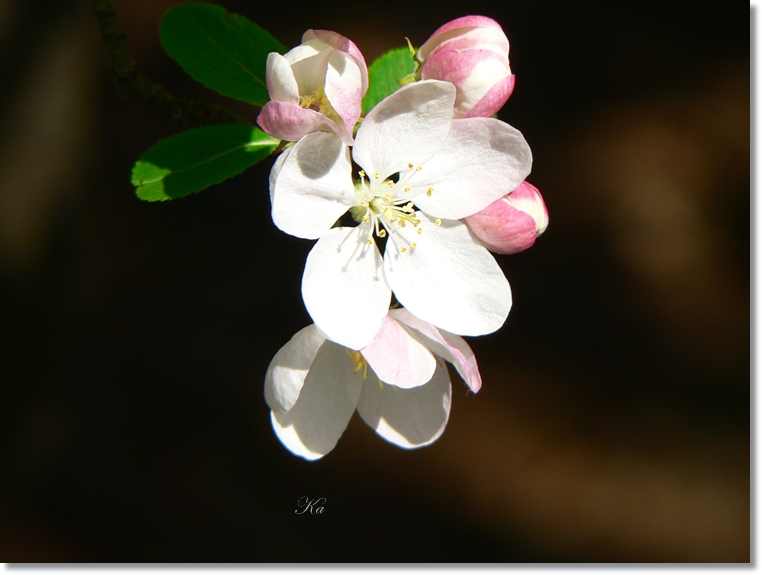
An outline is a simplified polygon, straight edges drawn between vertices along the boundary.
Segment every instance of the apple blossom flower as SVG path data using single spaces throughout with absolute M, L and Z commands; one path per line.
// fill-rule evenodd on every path
M 536 187 L 525 181 L 515 190 L 494 202 L 483 210 L 465 218 L 464 221 L 473 234 L 491 251 L 502 254 L 511 254 L 523 251 L 532 246 L 537 238 L 546 230 L 549 221 L 547 208 L 539 191 Z
M 494 258 L 459 219 L 480 211 L 522 182 L 531 169 L 531 152 L 521 133 L 507 124 L 492 118 L 451 119 L 456 88 L 448 82 L 420 81 L 402 87 L 371 110 L 360 127 L 352 153 L 361 168 L 359 182 L 353 182 L 350 151 L 335 134 L 309 133 L 277 159 L 270 174 L 272 217 L 277 227 L 289 234 L 306 239 L 318 239 L 307 258 L 301 289 L 307 311 L 323 334 L 336 343 L 356 350 L 365 347 L 377 332 L 389 306 L 392 289 L 399 302 L 419 318 L 449 332 L 464 335 L 480 335 L 493 332 L 503 325 L 511 306 L 510 287 Z M 331 227 L 347 210 L 358 224 L 354 227 Z M 377 237 L 387 241 L 383 258 L 376 244 Z
M 476 392 L 482 384 L 474 353 L 462 338 L 440 330 L 402 308 L 389 311 L 370 344 L 357 352 L 326 339 L 313 324 L 296 333 L 291 340 L 276 353 L 268 368 L 265 380 L 265 398 L 271 410 L 271 421 L 277 437 L 291 452 L 308 460 L 319 459 L 334 448 L 355 410 L 384 439 L 403 448 L 411 449 L 431 444 L 442 434 L 449 416 L 452 390 L 445 360 L 452 363 L 471 390 Z
M 335 32 L 323 30 L 308 30 L 303 36 L 301 44 L 283 55 L 273 52 L 268 55 L 266 70 L 266 82 L 271 100 L 262 109 L 257 119 L 258 124 L 269 135 L 283 140 L 296 141 L 308 133 L 316 131 L 331 131 L 337 134 L 350 146 L 353 142 L 353 129 L 360 116 L 362 99 L 368 87 L 368 74 L 363 55 L 354 43 Z
M 458 88 L 454 109 L 454 118 L 473 117 L 489 117 L 495 114 L 505 103 L 512 93 L 515 83 L 515 77 L 511 72 L 508 58 L 509 44 L 507 37 L 498 23 L 490 18 L 482 16 L 466 16 L 454 20 L 440 27 L 419 49 L 417 57 L 422 63 L 420 74 L 422 79 L 435 79 L 452 82 Z

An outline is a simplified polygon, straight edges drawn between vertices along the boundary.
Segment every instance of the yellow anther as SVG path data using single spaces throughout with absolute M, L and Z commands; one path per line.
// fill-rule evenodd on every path
M 408 166 L 409 169 L 413 169 L 414 165 L 411 163 L 409 163 Z
M 299 100 L 299 106 L 303 108 L 313 110 L 335 121 L 339 121 L 340 119 L 338 114 L 332 106 L 325 93 L 325 86 L 322 85 L 317 87 L 315 91 L 307 95 L 301 96 Z
M 404 220 L 401 220 L 400 226 L 404 228 L 406 224 L 406 220 L 402 219 Z
M 422 166 L 416 166 L 416 171 L 418 171 L 422 170 Z
M 441 219 L 436 219 L 435 221 L 435 225 L 440 226 L 441 224 Z
M 384 197 L 387 201 L 391 199 L 391 194 L 387 193 Z
M 427 196 L 431 196 L 433 192 L 433 187 L 429 187 L 426 192 L 427 194 Z
M 419 235 L 423 233 L 423 228 L 418 227 L 417 232 Z
M 380 231 L 379 229 L 378 235 L 381 239 L 382 238 L 386 237 L 387 233 L 386 230 L 382 229 Z
M 377 172 L 375 173 L 374 174 L 374 179 L 378 179 L 380 178 L 380 174 Z
M 348 349 L 347 351 L 349 355 L 351 360 L 354 364 L 353 373 L 358 373 L 363 372 L 363 380 L 367 380 L 367 362 L 360 352 Z
M 369 222 L 370 221 L 370 217 L 367 215 L 366 214 L 363 218 L 364 223 L 365 222 Z
M 417 246 L 417 244 L 416 243 L 412 243 L 411 246 L 411 248 L 416 248 Z
M 370 237 L 367 239 L 367 243 L 370 245 L 374 244 L 373 243 L 373 241 Z
M 405 192 L 409 192 L 411 191 L 411 187 L 409 186 L 405 186 L 404 190 Z
M 407 248 L 406 247 L 402 247 L 401 250 L 403 253 L 407 251 Z
M 362 178 L 364 178 L 366 176 L 366 172 L 365 174 L 364 170 L 360 170 L 359 172 L 359 176 Z
M 388 180 L 387 182 L 390 188 L 393 188 L 395 186 L 395 182 L 391 181 L 393 180 Z

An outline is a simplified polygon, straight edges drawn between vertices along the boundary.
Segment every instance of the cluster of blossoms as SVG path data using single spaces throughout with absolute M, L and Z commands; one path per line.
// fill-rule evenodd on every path
M 362 100 L 368 88 L 368 70 L 357 45 L 333 31 L 309 30 L 300 45 L 283 55 L 271 53 L 267 62 L 267 84 L 271 100 L 257 118 L 261 128 L 274 137 L 291 142 L 277 159 L 270 174 L 272 217 L 277 228 L 296 237 L 317 240 L 305 263 L 301 295 L 314 324 L 298 332 L 274 357 L 267 371 L 265 393 L 276 435 L 290 451 L 307 459 L 318 459 L 333 449 L 355 410 L 380 436 L 404 448 L 427 446 L 441 435 L 449 416 L 451 389 L 446 361 L 452 364 L 473 392 L 482 384 L 473 352 L 462 337 L 492 333 L 502 326 L 512 305 L 510 286 L 490 251 L 505 254 L 527 250 L 548 225 L 547 211 L 539 191 L 525 180 L 533 163 L 530 149 L 520 132 L 493 116 L 508 99 L 516 83 L 508 62 L 509 43 L 499 24 L 483 16 L 467 16 L 443 25 L 418 49 L 415 81 L 406 83 L 361 118 Z

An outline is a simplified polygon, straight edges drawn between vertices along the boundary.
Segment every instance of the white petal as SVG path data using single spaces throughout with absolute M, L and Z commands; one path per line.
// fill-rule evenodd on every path
M 332 450 L 345 429 L 356 407 L 363 385 L 362 373 L 353 373 L 354 365 L 345 348 L 327 340 L 319 349 L 311 366 L 298 400 L 287 413 L 271 412 L 271 420 L 275 431 L 280 441 L 293 453 L 310 460 L 318 459 Z
M 375 244 L 368 244 L 367 239 L 370 231 L 367 226 L 333 228 L 323 235 L 310 252 L 305 267 L 302 283 L 302 293 L 305 305 L 313 320 L 320 330 L 331 340 L 352 349 L 360 349 L 369 344 L 379 329 L 383 319 L 387 314 L 391 296 L 391 291 L 384 276 L 382 258 Z
M 407 84 L 385 99 L 369 112 L 358 131 L 353 152 L 355 161 L 369 174 L 379 173 L 382 180 L 407 168 L 408 164 L 421 165 L 434 155 L 445 139 L 452 123 L 452 113 L 455 97 L 455 88 L 451 83 L 429 80 Z
M 438 227 L 430 217 L 418 212 L 423 231 L 419 236 L 411 226 L 389 235 L 384 260 L 386 277 L 399 302 L 417 317 L 451 333 L 463 335 L 481 335 L 493 332 L 501 327 L 506 318 L 512 303 L 510 287 L 494 257 L 470 233 L 465 225 L 459 221 L 445 220 Z M 416 242 L 415 249 L 406 246 Z M 401 251 L 401 247 L 407 247 L 406 253 Z
M 360 115 L 363 95 L 361 90 L 362 78 L 360 70 L 354 59 L 346 53 L 335 51 L 330 58 L 325 81 L 325 94 L 334 109 L 344 122 L 349 130 L 353 130 L 355 124 Z
M 459 374 L 471 390 L 475 392 L 479 391 L 482 381 L 474 353 L 464 339 L 446 331 L 437 329 L 433 324 L 426 322 L 416 317 L 405 308 L 390 310 L 389 315 L 405 326 L 412 328 L 414 337 L 420 338 L 423 344 L 429 348 L 433 353 L 443 358 L 454 365 Z
M 292 408 L 298 398 L 308 372 L 318 350 L 325 340 L 313 324 L 297 332 L 274 356 L 267 370 L 265 381 L 265 397 L 268 405 L 274 412 L 287 412 Z
M 436 361 L 429 349 L 408 333 L 398 322 L 387 315 L 384 320 L 380 329 L 370 344 L 361 350 L 363 356 L 381 381 L 402 388 L 410 388 L 422 385 L 430 380 L 434 372 Z
M 270 178 L 270 185 L 273 221 L 280 230 L 295 236 L 308 239 L 316 239 L 329 229 L 357 200 L 351 176 L 352 169 L 349 149 L 336 134 L 324 132 L 314 132 L 303 137 L 296 143 L 282 162 L 276 162 L 273 168 L 276 174 Z
M 317 39 L 312 39 L 290 50 L 284 57 L 289 61 L 301 95 L 311 94 L 320 86 L 325 84 L 325 80 L 328 61 L 334 49 Z
M 531 171 L 532 157 L 530 148 L 520 132 L 506 123 L 490 118 L 466 118 L 454 120 L 447 138 L 439 152 L 423 165 L 423 169 L 413 175 L 409 181 L 410 185 L 429 186 L 434 187 L 431 196 L 423 194 L 414 199 L 421 210 L 434 217 L 452 219 L 458 219 L 474 214 L 517 188 Z
M 327 44 L 319 40 L 312 35 L 311 37 L 307 39 L 303 36 L 302 43 L 289 50 L 284 56 L 287 61 L 292 64 L 314 56 L 327 49 L 330 48 Z
M 392 386 L 380 385 L 370 377 L 363 386 L 357 409 L 363 420 L 386 440 L 404 448 L 413 448 L 425 446 L 435 441 L 443 432 L 449 416 L 451 401 L 451 387 L 447 367 L 440 359 L 432 379 L 424 385 L 410 389 L 402 389 Z
M 283 56 L 275 52 L 268 54 L 266 69 L 266 82 L 271 100 L 288 102 L 297 104 L 299 101 L 299 95 L 297 83 L 289 63 Z

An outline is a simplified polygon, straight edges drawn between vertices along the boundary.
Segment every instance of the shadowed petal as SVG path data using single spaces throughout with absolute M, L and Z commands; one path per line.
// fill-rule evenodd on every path
M 356 198 L 351 177 L 351 162 L 348 149 L 334 133 L 315 132 L 307 135 L 294 145 L 282 162 L 276 160 L 270 180 L 273 221 L 280 230 L 295 236 L 308 239 L 316 239 L 332 227 L 337 219 L 351 207 Z
M 325 340 L 313 324 L 297 332 L 288 343 L 281 348 L 272 359 L 267 371 L 265 381 L 265 398 L 271 410 L 278 412 L 287 412 L 292 408 L 299 396 L 308 372 L 318 350 Z
M 388 385 L 380 386 L 375 379 L 370 377 L 364 382 L 357 409 L 363 420 L 386 440 L 401 447 L 410 449 L 425 446 L 435 441 L 443 432 L 449 416 L 451 401 L 451 385 L 446 365 L 439 359 L 433 377 L 427 384 L 410 389 L 402 389 Z
M 293 453 L 309 460 L 319 459 L 333 449 L 344 431 L 356 407 L 363 386 L 362 373 L 353 373 L 354 365 L 348 354 L 346 349 L 327 340 L 319 349 L 310 368 L 298 399 L 291 409 L 285 413 L 271 412 L 272 425 L 280 441 Z

